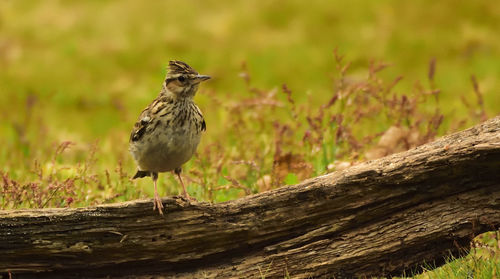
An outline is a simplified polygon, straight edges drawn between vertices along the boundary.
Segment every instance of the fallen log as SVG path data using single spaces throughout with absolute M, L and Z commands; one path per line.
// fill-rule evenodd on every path
M 485 231 L 497 229 L 500 225 L 500 116 L 482 124 L 411 150 L 354 166 L 345 170 L 310 179 L 298 184 L 218 204 L 188 202 L 179 197 L 164 197 L 165 215 L 161 216 L 152 210 L 152 200 L 140 200 L 85 208 L 0 211 L 0 272 L 27 277 L 69 278 L 74 277 L 147 277 L 162 276 L 180 278 L 283 278 L 287 275 L 293 278 L 328 277 L 342 278 L 395 275 L 413 269 L 424 262 L 441 262 L 445 256 L 467 247 L 472 236 Z

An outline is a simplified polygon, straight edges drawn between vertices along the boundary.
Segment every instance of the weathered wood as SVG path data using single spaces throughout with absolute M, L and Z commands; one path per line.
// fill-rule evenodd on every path
M 152 200 L 143 200 L 86 208 L 0 211 L 0 272 L 9 272 L 27 277 L 128 277 L 158 275 L 181 278 L 282 278 L 287 272 L 292 278 L 372 276 L 397 274 L 424 262 L 441 261 L 450 251 L 456 252 L 459 247 L 466 248 L 473 234 L 498 228 L 500 224 L 500 116 L 480 125 L 408 151 L 354 166 L 348 169 L 311 179 L 294 186 L 285 187 L 220 204 L 198 203 L 191 204 L 180 198 L 164 198 L 165 215 L 161 216 L 152 210 Z

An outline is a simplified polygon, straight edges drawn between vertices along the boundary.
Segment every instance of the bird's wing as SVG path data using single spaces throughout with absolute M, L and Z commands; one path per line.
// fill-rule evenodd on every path
M 149 129 L 154 129 L 157 124 L 159 124 L 159 118 L 171 113 L 172 111 L 171 107 L 173 103 L 173 99 L 170 97 L 161 95 L 154 100 L 151 104 L 142 111 L 137 122 L 135 124 L 132 131 L 130 138 L 131 142 L 139 141 L 143 136 L 145 132 Z
M 132 142 L 138 141 L 141 139 L 147 128 L 147 127 L 151 121 L 150 110 L 150 106 L 149 106 L 143 110 L 140 115 L 138 120 L 134 125 L 130 138 L 131 143 Z

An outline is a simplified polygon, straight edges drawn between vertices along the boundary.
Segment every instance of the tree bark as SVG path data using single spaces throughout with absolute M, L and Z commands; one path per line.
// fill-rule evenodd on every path
M 164 198 L 165 215 L 161 216 L 152 210 L 153 200 L 141 200 L 84 208 L 0 211 L 0 272 L 27 277 L 149 277 L 161 276 L 181 278 L 284 278 L 288 274 L 291 278 L 330 277 L 341 278 L 396 275 L 411 270 L 423 263 L 441 263 L 446 256 L 468 246 L 469 241 L 475 234 L 499 228 L 500 222 L 500 116 L 482 124 L 411 150 L 360 164 L 347 169 L 307 180 L 297 185 L 285 187 L 219 204 L 188 202 L 179 197 Z

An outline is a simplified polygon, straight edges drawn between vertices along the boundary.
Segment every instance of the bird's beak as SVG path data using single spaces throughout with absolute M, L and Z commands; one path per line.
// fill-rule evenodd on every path
M 196 78 L 199 82 L 207 80 L 211 78 L 210 76 L 206 75 L 197 75 Z

